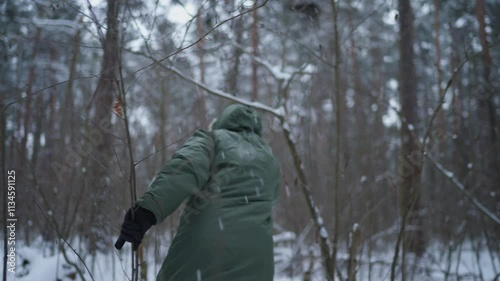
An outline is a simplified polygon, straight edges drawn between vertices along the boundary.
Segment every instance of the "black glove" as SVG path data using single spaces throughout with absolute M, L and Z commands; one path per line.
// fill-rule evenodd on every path
M 151 226 L 156 224 L 156 219 L 154 214 L 150 211 L 144 208 L 136 206 L 134 209 L 129 209 L 126 214 L 122 226 L 121 230 L 120 235 L 115 244 L 115 248 L 119 250 L 122 248 L 125 242 L 129 242 L 132 243 L 134 252 L 142 241 L 144 235 Z

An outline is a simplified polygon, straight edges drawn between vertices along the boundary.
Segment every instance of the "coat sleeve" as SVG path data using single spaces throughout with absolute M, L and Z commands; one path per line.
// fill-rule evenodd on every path
M 165 218 L 175 211 L 186 198 L 193 194 L 205 184 L 209 178 L 210 168 L 213 152 L 213 141 L 211 136 L 203 131 L 197 130 L 173 156 L 156 176 L 143 195 L 136 201 L 136 205 L 144 208 L 154 213 L 158 224 L 162 222 Z

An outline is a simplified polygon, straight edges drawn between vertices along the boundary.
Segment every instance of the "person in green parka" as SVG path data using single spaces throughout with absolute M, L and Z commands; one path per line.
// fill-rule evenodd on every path
M 128 211 L 124 220 L 119 239 L 115 245 L 119 250 L 126 241 L 131 242 L 135 250 L 148 229 L 153 225 L 162 221 L 173 212 L 187 199 L 180 221 L 180 225 L 157 276 L 157 281 L 268 281 L 273 280 L 274 270 L 273 247 L 273 222 L 271 214 L 279 193 L 280 179 L 280 170 L 279 165 L 270 148 L 261 138 L 262 124 L 260 117 L 248 106 L 236 104 L 227 107 L 213 126 L 213 131 L 209 133 L 199 130 L 179 149 L 157 175 L 144 194 L 135 202 L 136 207 Z

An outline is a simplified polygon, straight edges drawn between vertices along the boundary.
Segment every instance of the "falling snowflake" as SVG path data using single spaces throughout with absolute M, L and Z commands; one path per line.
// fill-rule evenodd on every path
M 218 220 L 219 224 L 219 228 L 222 230 L 224 230 L 224 226 L 222 221 L 220 217 L 219 218 Z

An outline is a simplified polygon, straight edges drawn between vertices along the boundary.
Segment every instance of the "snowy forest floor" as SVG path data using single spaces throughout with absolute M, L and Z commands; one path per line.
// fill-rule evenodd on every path
M 464 281 L 481 280 L 499 280 L 500 262 L 498 254 L 490 252 L 481 241 L 468 241 L 459 246 L 453 248 L 449 245 L 435 242 L 429 246 L 426 254 L 421 258 L 417 260 L 409 256 L 406 261 L 407 267 L 406 280 L 460 280 Z M 41 243 L 34 243 L 29 247 L 18 242 L 17 257 L 16 274 L 8 273 L 8 280 L 31 281 L 60 281 L 81 280 L 74 267 L 68 264 L 62 255 L 56 253 L 48 247 Z M 324 280 L 324 276 L 317 244 L 309 245 L 303 245 L 299 248 L 295 247 L 292 241 L 294 237 L 293 233 L 275 235 L 275 281 L 296 280 Z M 93 276 L 93 280 L 130 280 L 130 246 L 126 250 L 116 251 L 106 254 L 98 253 L 95 258 L 90 256 L 84 257 L 86 264 Z M 391 268 L 394 251 L 391 245 L 373 249 L 370 255 L 366 248 L 361 248 L 358 257 L 357 281 L 377 280 L 390 280 Z M 155 252 L 153 248 L 144 250 L 147 265 L 147 280 L 155 280 L 155 275 L 161 265 L 161 261 L 166 253 L 167 247 L 161 247 Z M 69 248 L 66 252 L 69 260 L 79 265 L 87 281 L 92 279 L 76 255 Z M 341 272 L 345 269 L 344 263 L 347 258 L 346 251 L 341 249 L 338 256 Z M 398 265 L 398 275 L 396 280 L 401 280 L 401 271 Z M 342 274 L 345 280 L 345 270 Z

